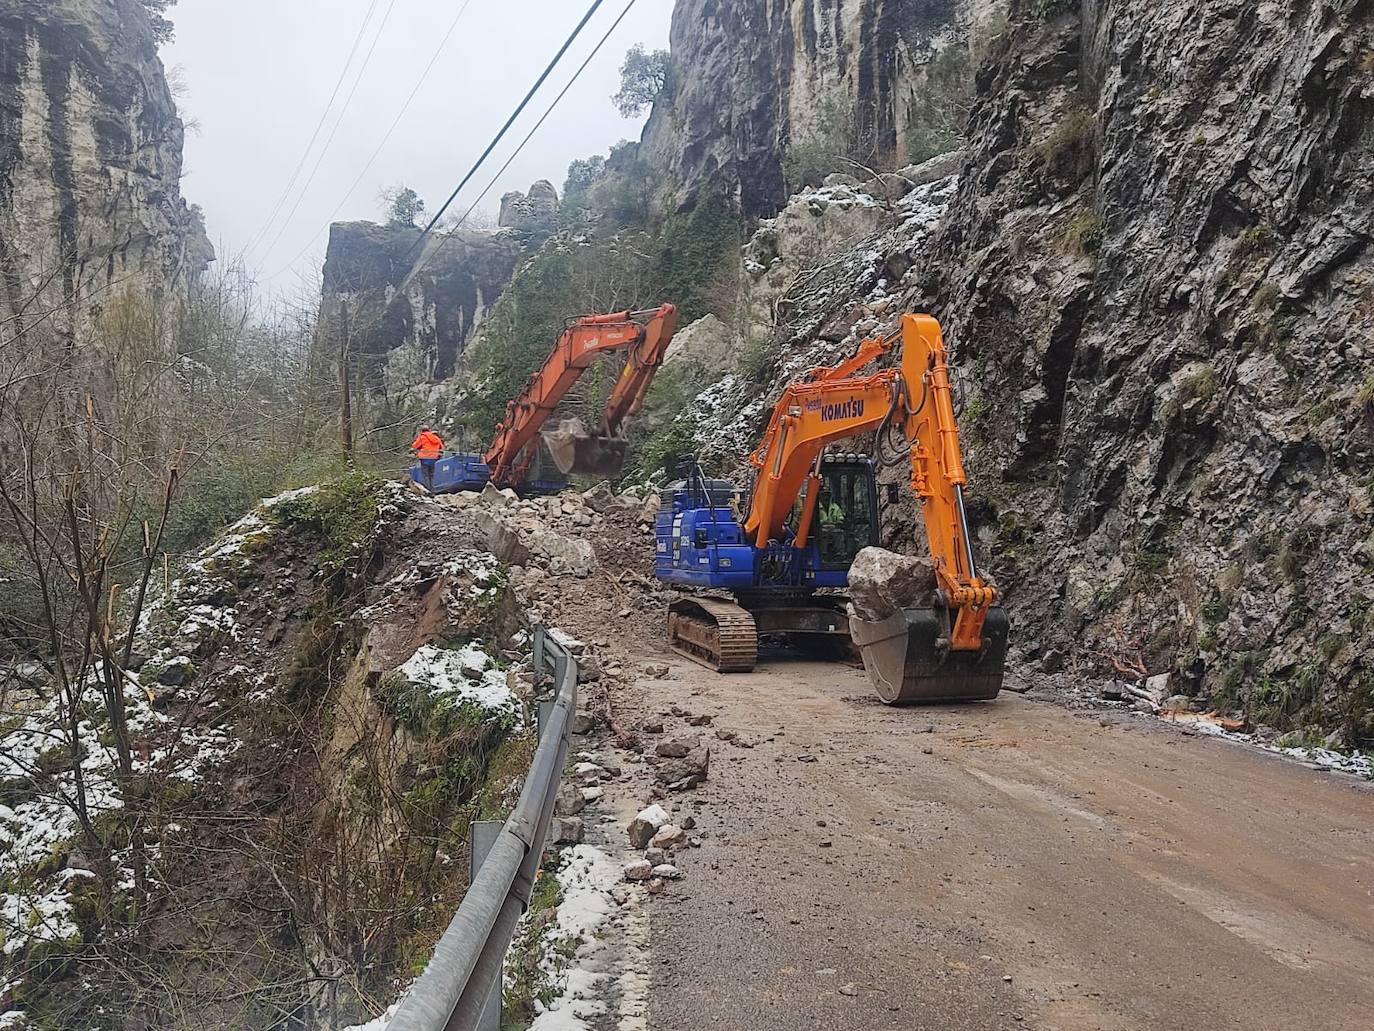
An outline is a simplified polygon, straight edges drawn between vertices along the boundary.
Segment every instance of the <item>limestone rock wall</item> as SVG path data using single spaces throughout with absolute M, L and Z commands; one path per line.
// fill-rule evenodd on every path
M 881 154 L 904 154 L 908 107 L 926 64 L 941 47 L 966 38 L 971 25 L 1001 9 L 1005 0 L 679 0 L 674 11 L 671 35 L 672 67 L 667 94 L 655 105 L 641 143 L 641 154 L 664 178 L 669 204 L 688 203 L 705 189 L 723 193 L 747 216 L 772 216 L 787 198 L 781 164 L 789 141 L 815 130 L 825 103 L 850 106 L 862 132 L 874 139 Z
M 1100 654 L 1178 672 L 1185 681 L 1266 706 L 1322 703 L 1322 685 L 1348 699 L 1374 686 L 1374 518 L 1374 176 L 1374 7 L 1362 0 L 1318 0 L 1298 5 L 1221 0 L 1086 0 L 1047 20 L 1028 1 L 984 78 L 970 133 L 974 148 L 936 249 L 925 299 L 941 313 L 959 350 L 963 385 L 975 401 L 980 472 L 998 496 L 986 516 L 1004 568 L 1026 578 L 1027 644 L 1091 633 Z
M 451 376 L 472 334 L 510 280 L 523 249 L 518 235 L 511 233 L 460 232 L 448 238 L 407 286 L 404 298 L 396 293 L 418 256 L 414 248 L 420 229 L 355 222 L 332 225 L 324 270 L 322 330 L 332 341 L 341 333 L 351 334 L 353 353 L 363 356 L 364 386 L 402 392 L 432 384 Z M 322 341 L 323 350 L 330 350 L 330 343 Z
M 56 311 L 45 323 L 71 336 L 121 289 L 176 290 L 214 258 L 198 213 L 186 204 L 180 193 L 183 131 L 156 49 L 145 8 L 133 0 L 0 0 L 0 319 Z

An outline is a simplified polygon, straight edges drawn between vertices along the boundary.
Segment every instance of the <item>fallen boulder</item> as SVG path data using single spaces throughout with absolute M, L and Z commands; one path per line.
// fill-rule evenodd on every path
M 672 824 L 665 824 L 656 832 L 650 842 L 651 847 L 667 851 L 684 843 L 687 837 L 686 832 L 681 828 Z
M 582 842 L 584 834 L 584 823 L 580 817 L 555 817 L 551 819 L 548 836 L 555 844 L 578 844 Z
M 648 881 L 653 875 L 653 866 L 646 860 L 641 859 L 625 864 L 623 871 L 625 879 L 632 881 Z
M 849 575 L 849 584 L 854 613 L 866 621 L 882 621 L 907 608 L 928 608 L 935 604 L 937 587 L 934 564 L 929 558 L 899 554 L 871 546 L 861 550 L 852 564 Z
M 682 791 L 695 787 L 707 779 L 709 764 L 709 747 L 700 746 L 691 750 L 686 757 L 666 761 L 660 765 L 655 774 L 657 781 L 672 791 Z
M 647 848 L 659 828 L 669 823 L 671 817 L 661 806 L 652 805 L 640 811 L 627 827 L 627 831 L 631 846 L 637 849 Z
M 537 526 L 530 533 L 530 549 L 535 556 L 545 560 L 554 567 L 560 566 L 572 575 L 589 576 L 598 566 L 593 546 L 586 540 L 568 537 L 546 528 Z
M 672 739 L 657 743 L 654 753 L 661 758 L 676 759 L 685 758 L 692 750 L 695 742 L 679 739 Z

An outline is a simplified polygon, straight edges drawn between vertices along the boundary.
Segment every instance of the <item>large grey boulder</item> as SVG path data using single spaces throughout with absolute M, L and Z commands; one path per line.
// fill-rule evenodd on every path
M 882 621 L 907 608 L 931 607 L 936 599 L 937 584 L 933 562 L 929 558 L 899 554 L 870 546 L 860 551 L 851 567 L 849 581 L 852 603 L 855 613 L 866 621 Z

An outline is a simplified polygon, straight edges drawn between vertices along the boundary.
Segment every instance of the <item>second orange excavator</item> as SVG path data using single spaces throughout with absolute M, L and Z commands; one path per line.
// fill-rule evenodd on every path
M 627 421 L 641 410 L 651 383 L 664 360 L 678 323 L 677 309 L 669 303 L 653 309 L 581 316 L 567 322 L 542 366 L 533 373 L 517 397 L 509 401 L 489 447 L 483 454 L 450 454 L 437 463 L 431 480 L 418 466 L 411 470 L 411 479 L 435 493 L 481 489 L 488 483 L 534 493 L 553 493 L 567 487 L 566 475 L 581 474 L 611 477 L 619 473 L 627 452 L 624 431 Z M 550 429 L 544 428 L 585 372 L 603 355 L 623 352 L 626 359 L 598 424 L 590 430 L 578 419 L 570 417 Z M 532 470 L 541 450 L 541 441 L 562 477 Z
M 638 413 L 675 332 L 678 320 L 677 309 L 669 303 L 652 310 L 583 316 L 566 325 L 544 365 L 532 375 L 522 392 L 508 403 L 505 414 L 484 457 L 492 482 L 503 487 L 524 479 L 546 422 L 589 366 L 604 354 L 626 351 L 625 364 L 607 402 L 600 424 L 592 431 L 573 418 L 541 435 L 555 464 L 563 474 L 617 475 L 627 454 L 623 430 L 627 419 Z

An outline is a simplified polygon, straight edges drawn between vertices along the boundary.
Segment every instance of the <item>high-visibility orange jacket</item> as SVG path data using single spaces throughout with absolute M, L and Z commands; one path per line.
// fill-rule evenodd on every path
M 444 445 L 442 438 L 431 431 L 423 431 L 417 435 L 411 446 L 411 450 L 415 451 L 419 459 L 437 459 L 441 457 Z

